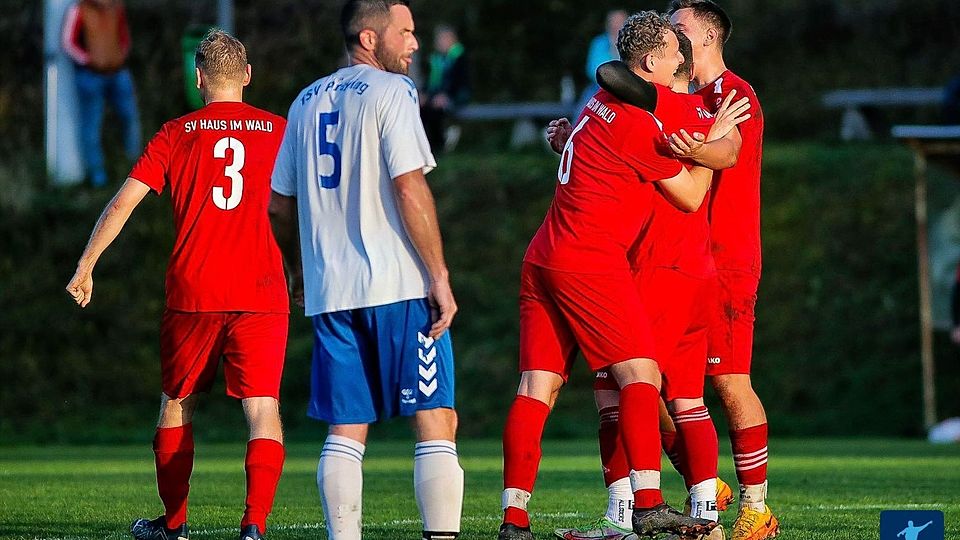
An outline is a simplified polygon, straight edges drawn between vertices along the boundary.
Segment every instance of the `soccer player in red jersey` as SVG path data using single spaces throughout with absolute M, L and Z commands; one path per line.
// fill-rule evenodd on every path
M 160 193 L 168 185 L 172 200 L 176 238 L 166 277 L 166 306 L 161 325 L 161 413 L 154 440 L 158 490 L 166 512 L 154 520 L 138 519 L 130 530 L 137 540 L 173 540 L 187 538 L 187 501 L 194 454 L 192 419 L 199 393 L 209 391 L 222 356 L 228 395 L 240 399 L 250 428 L 245 464 L 247 492 L 239 539 L 259 540 L 264 532 L 285 458 L 278 401 L 288 325 L 288 296 L 279 249 L 274 241 L 267 213 L 271 173 L 285 127 L 285 119 L 242 103 L 242 94 L 252 75 L 244 47 L 238 40 L 219 30 L 212 30 L 197 47 L 196 56 L 198 86 L 207 105 L 202 109 L 164 124 L 145 149 L 123 186 L 102 212 L 66 290 L 82 308 L 92 300 L 94 265 L 150 190 Z
M 715 527 L 716 522 L 685 516 L 665 505 L 660 490 L 660 458 L 657 412 L 661 372 L 655 360 L 655 346 L 645 309 L 633 281 L 627 251 L 648 221 L 659 191 L 682 210 L 694 212 L 699 207 L 713 171 L 696 166 L 689 172 L 670 155 L 659 119 L 645 110 L 628 106 L 603 90 L 590 99 L 564 148 L 558 172 L 559 184 L 547 216 L 528 248 L 521 275 L 520 388 L 509 412 L 504 432 L 504 518 L 498 540 L 532 540 L 527 506 L 539 465 L 541 437 L 546 418 L 569 372 L 578 347 L 593 370 L 608 368 L 620 387 L 622 419 L 620 424 L 635 506 L 631 528 L 639 535 L 666 532 L 701 534 Z M 642 12 L 630 17 L 619 34 L 618 48 L 625 63 L 654 82 L 669 85 L 682 58 L 672 26 L 654 12 Z
M 705 365 L 707 313 L 701 300 L 714 293 L 715 269 L 709 245 L 709 230 L 704 207 L 693 213 L 682 213 L 661 197 L 657 197 L 652 220 L 630 250 L 630 260 L 637 286 L 653 324 L 658 358 L 664 380 L 661 393 L 668 406 L 660 410 L 675 417 L 688 444 L 676 444 L 674 452 L 665 444 L 668 453 L 682 458 L 673 462 L 690 464 L 680 469 L 691 495 L 689 515 L 717 521 L 717 435 L 702 398 Z M 733 127 L 749 118 L 743 111 L 750 106 L 745 99 L 719 110 L 716 118 L 705 110 L 701 99 L 687 93 L 693 65 L 690 41 L 678 33 L 678 39 L 684 59 L 674 78 L 672 90 L 652 84 L 635 75 L 621 62 L 614 62 L 598 70 L 598 80 L 615 90 L 606 79 L 615 76 L 636 87 L 652 90 L 650 103 L 645 103 L 664 124 L 664 131 L 672 134 L 672 147 L 679 156 L 692 157 L 699 163 L 713 169 L 722 169 L 735 164 L 740 145 L 739 132 Z M 610 493 L 606 515 L 581 529 L 558 529 L 554 535 L 567 540 L 629 538 L 630 507 L 628 470 L 619 434 L 619 389 L 606 370 L 600 370 L 595 379 L 595 396 L 601 419 L 599 434 L 604 479 Z M 554 121 L 548 129 L 552 145 L 564 142 L 568 134 L 563 121 Z M 719 527 L 710 533 L 722 539 L 722 531 Z M 685 166 L 692 166 L 693 162 L 685 160 Z M 728 106 L 734 93 L 727 96 Z
M 767 488 L 767 422 L 763 406 L 752 386 L 750 376 L 754 322 L 754 312 L 761 269 L 760 218 L 760 181 L 764 117 L 753 88 L 725 66 L 723 48 L 733 26 L 725 11 L 711 0 L 674 0 L 670 7 L 671 20 L 692 42 L 695 62 L 694 85 L 708 107 L 714 107 L 732 90 L 750 99 L 752 118 L 739 126 L 743 143 L 737 165 L 716 174 L 708 202 L 712 249 L 718 272 L 718 299 L 713 308 L 713 322 L 709 326 L 708 372 L 728 420 L 736 470 L 740 487 L 740 507 L 732 536 L 733 540 L 760 540 L 777 536 L 779 523 L 765 503 Z

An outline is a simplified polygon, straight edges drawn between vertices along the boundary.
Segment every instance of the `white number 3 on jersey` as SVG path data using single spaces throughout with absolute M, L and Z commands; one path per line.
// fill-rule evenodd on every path
M 224 196 L 224 186 L 213 186 L 212 197 L 215 206 L 223 210 L 233 210 L 238 206 L 242 197 L 243 185 L 243 178 L 240 172 L 245 162 L 245 149 L 241 141 L 232 137 L 224 137 L 217 141 L 213 150 L 214 157 L 220 159 L 225 158 L 227 148 L 233 150 L 233 161 L 225 166 L 224 175 L 232 180 L 229 199 Z

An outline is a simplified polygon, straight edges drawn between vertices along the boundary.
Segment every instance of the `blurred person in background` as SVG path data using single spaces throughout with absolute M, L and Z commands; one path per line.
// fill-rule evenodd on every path
M 105 102 L 109 102 L 120 121 L 125 154 L 129 161 L 136 160 L 141 144 L 141 135 L 133 80 L 126 66 L 131 47 L 131 39 L 124 6 L 122 0 L 80 0 L 68 9 L 62 32 L 62 47 L 76 65 L 75 77 L 80 117 L 80 145 L 88 182 L 94 187 L 102 187 L 108 182 L 101 140 L 101 131 Z
M 620 56 L 616 47 L 618 34 L 628 16 L 627 12 L 623 10 L 610 10 L 606 16 L 605 33 L 595 36 L 590 43 L 585 68 L 588 84 L 582 93 L 574 111 L 570 112 L 575 120 L 588 101 L 599 89 L 596 79 L 596 71 L 599 66 L 611 60 L 619 60 Z
M 453 27 L 445 23 L 441 23 L 435 28 L 434 41 L 434 51 L 429 58 L 429 69 L 425 95 L 421 108 L 421 115 L 426 133 L 432 149 L 436 152 L 442 149 L 452 149 L 458 140 L 460 131 L 459 125 L 446 127 L 446 121 L 449 116 L 469 101 L 471 91 L 468 59 L 465 49 Z

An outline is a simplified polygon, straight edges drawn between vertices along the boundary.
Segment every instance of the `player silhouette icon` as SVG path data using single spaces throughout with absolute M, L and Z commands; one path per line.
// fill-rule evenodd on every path
M 905 540 L 917 540 L 919 536 L 920 532 L 933 523 L 932 521 L 928 521 L 925 525 L 919 527 L 915 526 L 912 520 L 907 521 L 907 527 L 898 533 L 897 537 L 903 536 Z

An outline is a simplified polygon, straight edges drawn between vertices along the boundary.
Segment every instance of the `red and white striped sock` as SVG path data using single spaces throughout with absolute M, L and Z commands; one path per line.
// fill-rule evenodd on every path
M 684 469 L 680 471 L 684 476 L 686 487 L 689 488 L 708 479 L 716 478 L 717 472 L 718 440 L 716 430 L 706 406 L 699 406 L 684 411 L 680 411 L 673 414 L 673 420 L 676 427 L 679 444 L 680 461 L 684 464 Z
M 768 454 L 768 434 L 767 423 L 730 432 L 734 458 L 734 462 L 740 487 L 741 497 L 741 504 L 763 512 L 765 503 Z
M 603 408 L 599 411 L 600 421 L 598 436 L 601 460 L 605 485 L 609 487 L 614 482 L 629 476 L 629 469 L 620 436 L 619 414 L 621 409 L 617 406 Z
M 665 455 L 666 455 L 675 469 L 681 476 L 685 476 L 682 466 L 680 451 L 680 443 L 677 431 L 666 431 L 660 430 L 661 441 L 661 445 Z

